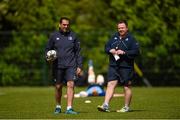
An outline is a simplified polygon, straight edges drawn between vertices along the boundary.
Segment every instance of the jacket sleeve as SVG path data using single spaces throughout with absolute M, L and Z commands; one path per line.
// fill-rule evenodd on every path
M 125 51 L 126 54 L 124 55 L 127 55 L 128 58 L 133 59 L 140 54 L 139 47 L 139 43 L 134 39 L 132 39 L 131 45 L 129 50 Z
M 82 57 L 80 53 L 81 53 L 81 51 L 80 42 L 78 38 L 76 36 L 75 43 L 75 53 L 77 66 L 78 67 L 82 69 Z
M 54 43 L 52 37 L 53 39 L 53 35 L 51 34 L 45 48 L 45 58 L 47 53 L 49 50 L 55 49 L 54 48 Z
M 105 45 L 105 49 L 104 47 L 106 53 L 109 54 L 111 54 L 109 51 L 112 49 L 111 46 L 112 41 L 113 37 L 110 39 L 109 40 Z

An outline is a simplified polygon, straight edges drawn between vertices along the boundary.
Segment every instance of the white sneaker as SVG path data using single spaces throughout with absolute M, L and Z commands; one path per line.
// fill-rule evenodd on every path
M 129 107 L 125 107 L 121 108 L 122 109 L 115 111 L 118 112 L 129 112 L 130 111 Z

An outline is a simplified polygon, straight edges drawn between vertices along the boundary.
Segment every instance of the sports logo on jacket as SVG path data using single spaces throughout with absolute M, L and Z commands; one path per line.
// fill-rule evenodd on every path
M 73 40 L 71 35 L 70 37 L 69 35 L 68 40 Z
M 119 38 L 115 37 L 114 37 L 115 40 Z

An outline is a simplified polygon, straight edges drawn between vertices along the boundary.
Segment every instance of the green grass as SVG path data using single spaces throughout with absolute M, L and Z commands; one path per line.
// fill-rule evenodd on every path
M 115 110 L 123 106 L 123 97 L 119 97 L 113 98 L 110 104 L 111 109 L 112 113 L 104 113 L 97 111 L 96 106 L 102 104 L 104 97 L 95 97 L 79 98 L 75 98 L 74 103 L 74 109 L 81 113 L 77 115 L 68 115 L 64 114 L 66 107 L 66 100 L 67 99 L 63 98 L 62 103 L 62 113 L 58 115 L 53 115 L 55 105 L 54 98 L 54 87 L 0 87 L 0 119 L 7 119 L 11 118 L 16 119 L 27 119 L 25 118 L 32 119 L 128 119 L 134 119 L 138 118 L 147 119 L 180 119 L 180 88 L 176 87 L 177 88 L 169 88 L 171 87 L 163 88 L 147 88 L 133 87 L 133 97 L 131 106 L 132 112 L 124 113 L 116 113 Z M 117 87 L 116 92 L 122 93 L 122 87 Z M 75 88 L 76 92 L 86 89 L 84 88 Z M 87 104 L 83 102 L 88 99 L 93 103 Z M 65 93 L 66 89 L 62 92 Z

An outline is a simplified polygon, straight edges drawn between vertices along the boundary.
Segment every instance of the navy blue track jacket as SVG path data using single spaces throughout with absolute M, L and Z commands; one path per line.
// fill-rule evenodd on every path
M 139 53 L 139 44 L 133 37 L 129 32 L 124 38 L 120 38 L 120 36 L 118 32 L 116 33 L 115 33 L 111 39 L 106 43 L 105 47 L 105 51 L 108 55 L 109 53 L 109 61 L 111 66 L 116 66 L 116 65 L 120 67 L 122 67 L 133 68 L 134 64 L 134 59 Z M 113 55 L 109 52 L 112 49 L 117 49 L 115 50 L 119 49 L 125 51 L 125 54 L 124 55 L 120 55 L 120 59 L 116 61 Z
M 51 34 L 48 42 L 46 46 L 45 53 L 45 54 L 50 50 L 56 50 L 57 52 L 57 58 L 53 63 L 54 67 L 57 68 L 63 68 L 74 67 L 78 67 L 82 68 L 82 57 L 80 55 L 80 50 L 81 50 L 80 46 L 80 42 L 74 32 L 70 31 L 65 33 L 61 31 L 56 31 Z

